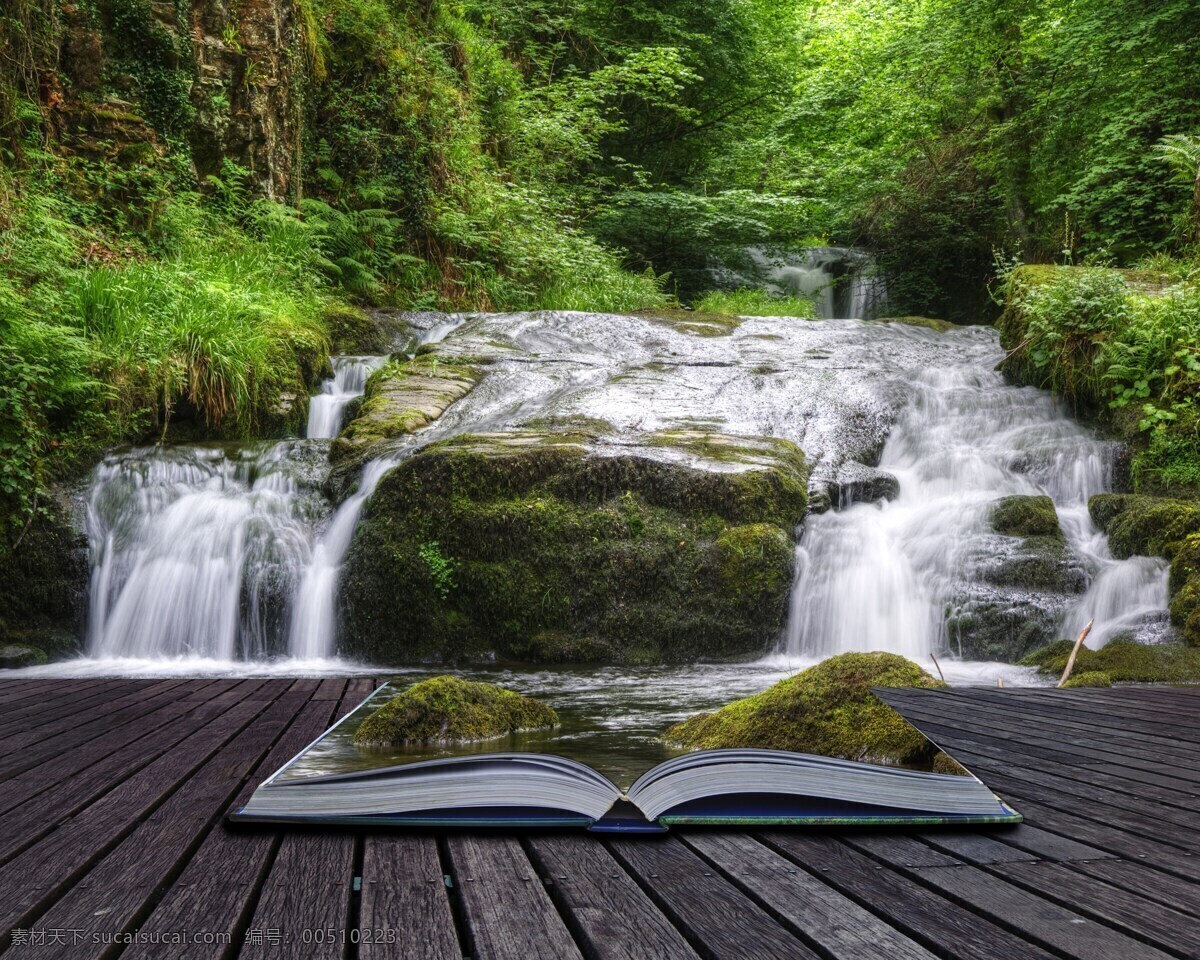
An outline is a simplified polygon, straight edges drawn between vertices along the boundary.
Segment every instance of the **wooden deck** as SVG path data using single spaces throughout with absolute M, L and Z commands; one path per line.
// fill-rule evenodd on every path
M 1200 689 L 895 691 L 888 699 L 1025 814 L 1027 824 L 1005 830 L 882 832 L 673 832 L 664 838 L 600 839 L 585 834 L 527 835 L 230 830 L 222 816 L 257 784 L 370 691 L 371 680 L 0 681 L 0 947 L 13 957 L 480 958 L 829 958 L 901 960 L 920 958 L 1145 958 L 1200 957 Z

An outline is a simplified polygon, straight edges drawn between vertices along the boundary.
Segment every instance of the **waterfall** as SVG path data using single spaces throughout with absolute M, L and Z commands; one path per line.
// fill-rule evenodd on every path
M 1098 647 L 1116 634 L 1160 621 L 1166 602 L 1166 567 L 1162 561 L 1142 558 L 1116 562 L 1108 551 L 1106 538 L 1094 528 L 1087 511 L 1087 497 L 1112 488 L 1112 445 L 1096 439 L 1060 412 L 1048 393 L 1005 385 L 1001 375 L 975 362 L 923 369 L 910 377 L 911 394 L 882 451 L 879 467 L 899 478 L 899 495 L 891 502 L 861 503 L 810 518 L 802 538 L 786 643 L 788 655 L 814 659 L 853 650 L 888 650 L 923 662 L 950 645 L 944 623 L 965 581 L 977 580 L 981 567 L 994 560 L 987 547 L 991 506 L 999 496 L 1047 493 L 1056 504 L 1068 549 L 1084 563 L 1092 577 L 1089 589 L 1068 607 L 1060 623 L 1064 635 L 1075 633 L 1093 615 L 1099 625 L 1089 645 Z
M 277 651 L 287 604 L 287 585 L 308 562 L 310 536 L 296 482 L 283 470 L 290 450 L 283 444 L 229 458 L 221 450 L 185 447 L 162 450 L 136 450 L 106 459 L 99 467 L 88 504 L 88 532 L 93 557 L 87 650 L 96 657 L 189 657 L 221 660 L 261 658 Z
M 749 248 L 746 253 L 754 268 L 754 276 L 748 276 L 735 271 L 717 270 L 714 275 L 721 286 L 758 286 L 777 296 L 803 296 L 813 300 L 816 317 L 820 319 L 844 318 L 872 319 L 883 315 L 887 308 L 887 286 L 871 254 L 864 249 L 840 247 L 811 247 L 801 251 L 775 255 L 762 248 Z
M 374 371 L 382 367 L 387 360 L 387 356 L 339 356 L 331 359 L 335 375 L 321 384 L 321 392 L 311 398 L 306 435 L 309 439 L 334 438 L 340 430 L 345 409 L 352 400 L 363 394 L 367 380 Z
M 291 626 L 289 633 L 289 650 L 293 656 L 308 659 L 332 656 L 336 646 L 338 577 L 364 506 L 385 473 L 395 465 L 394 460 L 380 459 L 366 464 L 357 491 L 339 507 L 324 534 L 315 546 L 311 559 L 298 583 L 292 606 Z

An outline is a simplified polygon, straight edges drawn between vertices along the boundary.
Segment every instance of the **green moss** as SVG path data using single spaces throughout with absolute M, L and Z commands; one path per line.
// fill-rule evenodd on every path
M 990 517 L 993 529 L 1003 535 L 1017 537 L 1046 537 L 1061 540 L 1063 536 L 1054 504 L 1048 496 L 1009 496 L 999 499 L 992 509 Z
M 342 591 L 347 652 L 379 662 L 504 658 L 523 660 L 643 663 L 745 658 L 765 653 L 784 626 L 792 573 L 795 525 L 805 512 L 803 457 L 789 444 L 774 461 L 759 447 L 755 464 L 706 463 L 684 449 L 665 459 L 661 446 L 608 448 L 586 434 L 521 432 L 461 436 L 429 446 L 386 475 L 368 504 L 348 556 Z M 434 589 L 418 548 L 434 539 L 454 562 L 454 588 L 443 595 Z M 394 602 L 402 588 L 404 604 Z
M 330 458 L 336 464 L 356 465 L 373 456 L 383 444 L 428 425 L 439 417 L 451 403 L 469 393 L 481 377 L 479 368 L 467 364 L 448 361 L 427 353 L 410 360 L 392 361 L 374 373 L 368 381 L 362 400 L 355 414 L 331 445 Z
M 415 684 L 383 705 L 364 720 L 354 735 L 354 744 L 364 747 L 394 746 L 412 743 L 466 742 L 492 739 L 516 731 L 551 728 L 558 725 L 558 717 L 554 710 L 532 698 L 525 697 L 494 684 L 468 681 L 452 676 L 439 676 Z
M 932 763 L 936 750 L 925 737 L 872 693 L 872 687 L 911 687 L 934 688 L 945 686 L 912 662 L 893 653 L 843 653 L 778 683 L 761 694 L 732 703 L 713 713 L 700 714 L 670 728 L 663 737 L 670 742 L 689 747 L 707 749 L 747 747 L 796 751 L 854 760 L 920 765 Z
M 1071 676 L 1063 686 L 1065 688 L 1108 688 L 1112 686 L 1112 679 L 1107 673 L 1099 671 L 1087 671 L 1083 672 L 1073 672 Z
M 325 322 L 330 334 L 334 353 L 356 355 L 379 355 L 389 352 L 390 342 L 382 326 L 363 310 L 349 306 L 338 306 L 328 309 L 325 315 Z
M 48 661 L 47 654 L 40 648 L 25 644 L 0 644 L 0 670 L 18 668 L 43 664 Z
M 903 316 L 901 317 L 892 317 L 878 318 L 872 322 L 888 324 L 893 323 L 922 327 L 938 332 L 946 332 L 956 328 L 955 323 L 935 318 L 920 316 Z
M 682 332 L 704 337 L 726 336 L 735 331 L 742 323 L 742 316 L 713 311 L 666 307 L 662 308 L 637 311 L 634 315 L 648 318 L 664 324 Z
M 1172 544 L 1200 531 L 1200 502 L 1192 500 L 1148 497 L 1144 496 L 1107 494 L 1093 497 L 1089 502 L 1089 511 L 1094 522 L 1108 534 L 1110 548 L 1117 557 L 1124 558 L 1135 555 L 1169 556 Z
M 1099 672 L 1107 674 L 1112 682 L 1165 682 L 1187 683 L 1200 682 L 1200 649 L 1171 643 L 1143 644 L 1127 639 L 1114 639 L 1099 650 L 1082 647 L 1077 656 L 1074 672 L 1083 673 Z M 1072 641 L 1062 640 L 1034 652 L 1020 661 L 1022 665 L 1038 667 L 1043 673 L 1053 676 L 1061 676 L 1073 646 Z

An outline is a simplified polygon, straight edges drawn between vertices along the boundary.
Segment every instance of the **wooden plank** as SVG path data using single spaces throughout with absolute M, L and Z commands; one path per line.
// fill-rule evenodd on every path
M 269 873 L 262 883 L 261 895 L 246 933 L 246 940 L 240 956 L 244 958 L 297 958 L 301 960 L 342 957 L 347 941 L 347 921 L 353 881 L 353 837 L 342 832 L 322 831 L 298 835 L 294 832 L 285 833 Z
M 21 793 L 35 792 L 25 802 L 7 812 L 0 822 L 0 863 L 34 843 L 60 823 L 119 785 L 147 764 L 153 761 L 227 709 L 227 704 L 189 704 L 176 702 L 164 709 L 181 713 L 137 740 L 123 746 L 113 745 L 113 752 L 102 756 L 88 768 L 54 785 L 45 794 L 37 792 L 36 771 L 29 771 L 30 784 L 21 783 L 21 777 L 5 786 L 23 786 Z M 88 744 L 88 752 L 96 759 L 95 748 Z
M 472 960 L 566 960 L 582 956 L 518 841 L 513 836 L 453 835 L 446 841 L 455 893 L 464 917 Z
M 1150 899 L 1200 917 L 1200 884 L 1171 876 L 1152 866 L 1140 861 L 1106 859 L 1101 861 L 1079 861 L 1071 864 L 1072 869 L 1135 892 L 1140 892 Z
M 764 906 L 783 919 L 789 928 L 821 951 L 823 955 L 869 960 L 933 960 L 934 954 L 823 882 L 745 834 L 696 832 L 684 836 L 684 842 L 720 869 Z
M 695 944 L 703 944 L 703 953 L 715 959 L 759 957 L 816 958 L 817 954 L 782 926 L 769 914 L 673 836 L 660 839 L 624 839 L 612 841 L 609 846 L 677 927 Z
M 887 846 L 870 836 L 847 837 L 846 843 L 913 878 L 982 916 L 1065 956 L 1085 960 L 1126 960 L 1133 956 L 1148 960 L 1166 960 L 1168 954 L 1085 916 L 1076 909 L 1069 909 L 1008 882 L 993 874 L 968 864 L 931 867 L 909 867 L 893 859 Z
M 589 960 L 658 960 L 665 958 L 687 960 L 698 956 L 686 940 L 628 874 L 593 836 L 544 835 L 531 838 L 527 844 L 533 862 L 542 876 L 548 878 L 547 890 Z
M 261 894 L 248 929 L 249 939 L 243 957 L 340 957 L 349 946 L 353 885 L 358 838 L 348 831 L 293 830 L 284 832 L 269 871 L 261 885 Z M 340 718 L 344 705 L 345 679 L 338 679 L 332 684 L 323 680 L 311 694 L 312 702 L 325 704 L 327 713 Z M 313 863 L 322 864 L 319 872 L 312 869 Z M 340 700 L 329 699 L 335 691 Z
M 390 835 L 365 837 L 359 922 L 360 940 L 358 951 L 359 960 L 390 960 L 400 957 L 410 960 L 459 960 L 468 952 L 459 944 L 435 838 L 429 835 L 409 836 Z
M 938 954 L 960 960 L 1047 960 L 1054 955 L 965 907 L 925 888 L 906 876 L 883 867 L 876 861 L 848 846 L 842 839 L 828 835 L 783 831 L 770 831 L 760 835 L 769 845 L 910 937 Z
M 238 701 L 242 685 L 256 687 L 257 681 L 244 681 L 220 696 L 227 699 L 228 708 L 169 752 L 33 845 L 0 868 L 0 931 L 10 930 L 44 909 L 89 866 L 119 842 L 145 816 L 155 810 L 182 782 L 239 733 L 263 708 L 262 702 Z
M 1071 906 L 1074 912 L 1086 915 L 1167 952 L 1178 953 L 1190 957 L 1200 956 L 1200 925 L 1195 914 L 1167 906 L 1091 876 L 1083 875 L 1062 864 L 1025 862 L 1004 864 L 995 867 L 996 872 L 1039 897 Z
M 220 823 L 209 832 L 176 881 L 167 890 L 140 929 L 148 935 L 163 935 L 176 930 L 193 930 L 225 935 L 240 946 L 260 887 L 279 844 L 280 830 L 260 828 L 242 829 Z M 243 805 L 255 787 L 318 735 L 330 722 L 330 705 L 326 702 L 305 702 L 294 720 L 245 782 L 228 810 Z M 178 946 L 177 960 L 195 960 L 223 955 L 220 944 L 192 943 Z M 156 944 L 131 945 L 122 956 L 124 960 L 152 960 L 160 955 Z M 293 691 L 291 695 L 301 702 L 306 691 Z
M 60 738 L 65 735 L 71 745 L 90 743 L 106 738 L 110 732 L 139 717 L 178 688 L 179 681 L 163 681 L 150 687 L 141 687 L 122 697 L 103 702 L 97 707 L 77 712 L 59 711 L 43 725 L 28 727 L 8 737 L 0 746 L 0 774 L 8 779 L 22 771 L 38 767 L 47 759 L 59 755 L 63 746 Z
M 312 700 L 335 701 L 340 701 L 344 693 L 347 682 L 345 678 L 327 678 L 321 681 L 317 689 L 312 695 Z
M 74 738 L 56 737 L 49 746 L 58 751 L 51 754 L 51 758 L 6 780 L 0 802 L 0 813 L 11 809 L 36 794 L 54 787 L 63 781 L 74 779 L 98 762 L 111 758 L 114 753 L 152 735 L 167 723 L 177 723 L 180 718 L 202 706 L 203 701 L 188 701 L 172 694 L 170 690 L 146 699 L 142 711 L 124 723 L 107 731 L 104 737 L 104 751 L 99 750 L 91 741 L 75 742 Z M 209 700 L 220 692 L 220 686 L 208 684 Z
M 86 873 L 72 889 L 32 923 L 35 928 L 81 931 L 95 942 L 42 949 L 42 955 L 80 960 L 103 957 L 108 951 L 102 938 L 107 934 L 129 933 L 149 911 L 153 893 L 177 874 L 208 829 L 223 815 L 225 807 L 261 758 L 286 729 L 306 700 L 306 694 L 284 694 L 194 773 L 167 800 Z M 250 710 L 260 704 L 243 701 Z

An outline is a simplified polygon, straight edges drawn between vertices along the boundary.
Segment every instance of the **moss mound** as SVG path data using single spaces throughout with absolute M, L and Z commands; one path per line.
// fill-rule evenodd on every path
M 1100 671 L 1087 671 L 1080 673 L 1074 673 L 1062 687 L 1067 688 L 1108 688 L 1112 686 L 1112 679 L 1108 674 Z
M 490 683 L 468 681 L 452 676 L 439 676 L 413 685 L 368 716 L 359 727 L 354 736 L 355 745 L 367 747 L 393 746 L 414 743 L 465 742 L 491 739 L 516 731 L 550 728 L 558 725 L 558 717 L 554 710 L 538 701 Z
M 1200 649 L 1179 644 L 1143 644 L 1119 638 L 1111 641 L 1098 651 L 1082 647 L 1077 657 L 1073 678 L 1092 673 L 1103 673 L 1113 682 L 1200 683 Z M 1038 667 L 1042 673 L 1060 677 L 1073 646 L 1073 641 L 1062 640 L 1035 651 L 1020 661 L 1021 665 Z
M 801 451 L 786 441 L 706 435 L 651 435 L 639 445 L 608 445 L 585 431 L 551 433 L 528 431 L 466 435 L 431 445 L 385 476 L 367 506 L 350 551 L 342 584 L 346 652 L 375 662 L 470 661 L 494 657 L 524 661 L 654 663 L 752 657 L 766 652 L 784 626 L 794 562 L 794 529 L 805 513 L 807 476 Z
M 1024 496 L 1004 496 L 993 506 L 990 517 L 993 529 L 1003 535 L 1017 537 L 1049 537 L 1061 540 L 1063 536 L 1054 504 L 1048 496 Z
M 735 702 L 713 713 L 700 714 L 666 730 L 664 740 L 691 748 L 708 749 L 744 747 L 787 750 L 863 761 L 923 765 L 932 764 L 937 750 L 902 717 L 873 694 L 872 687 L 911 687 L 934 688 L 946 686 L 909 660 L 891 653 L 842 653 L 779 683 L 758 695 Z

